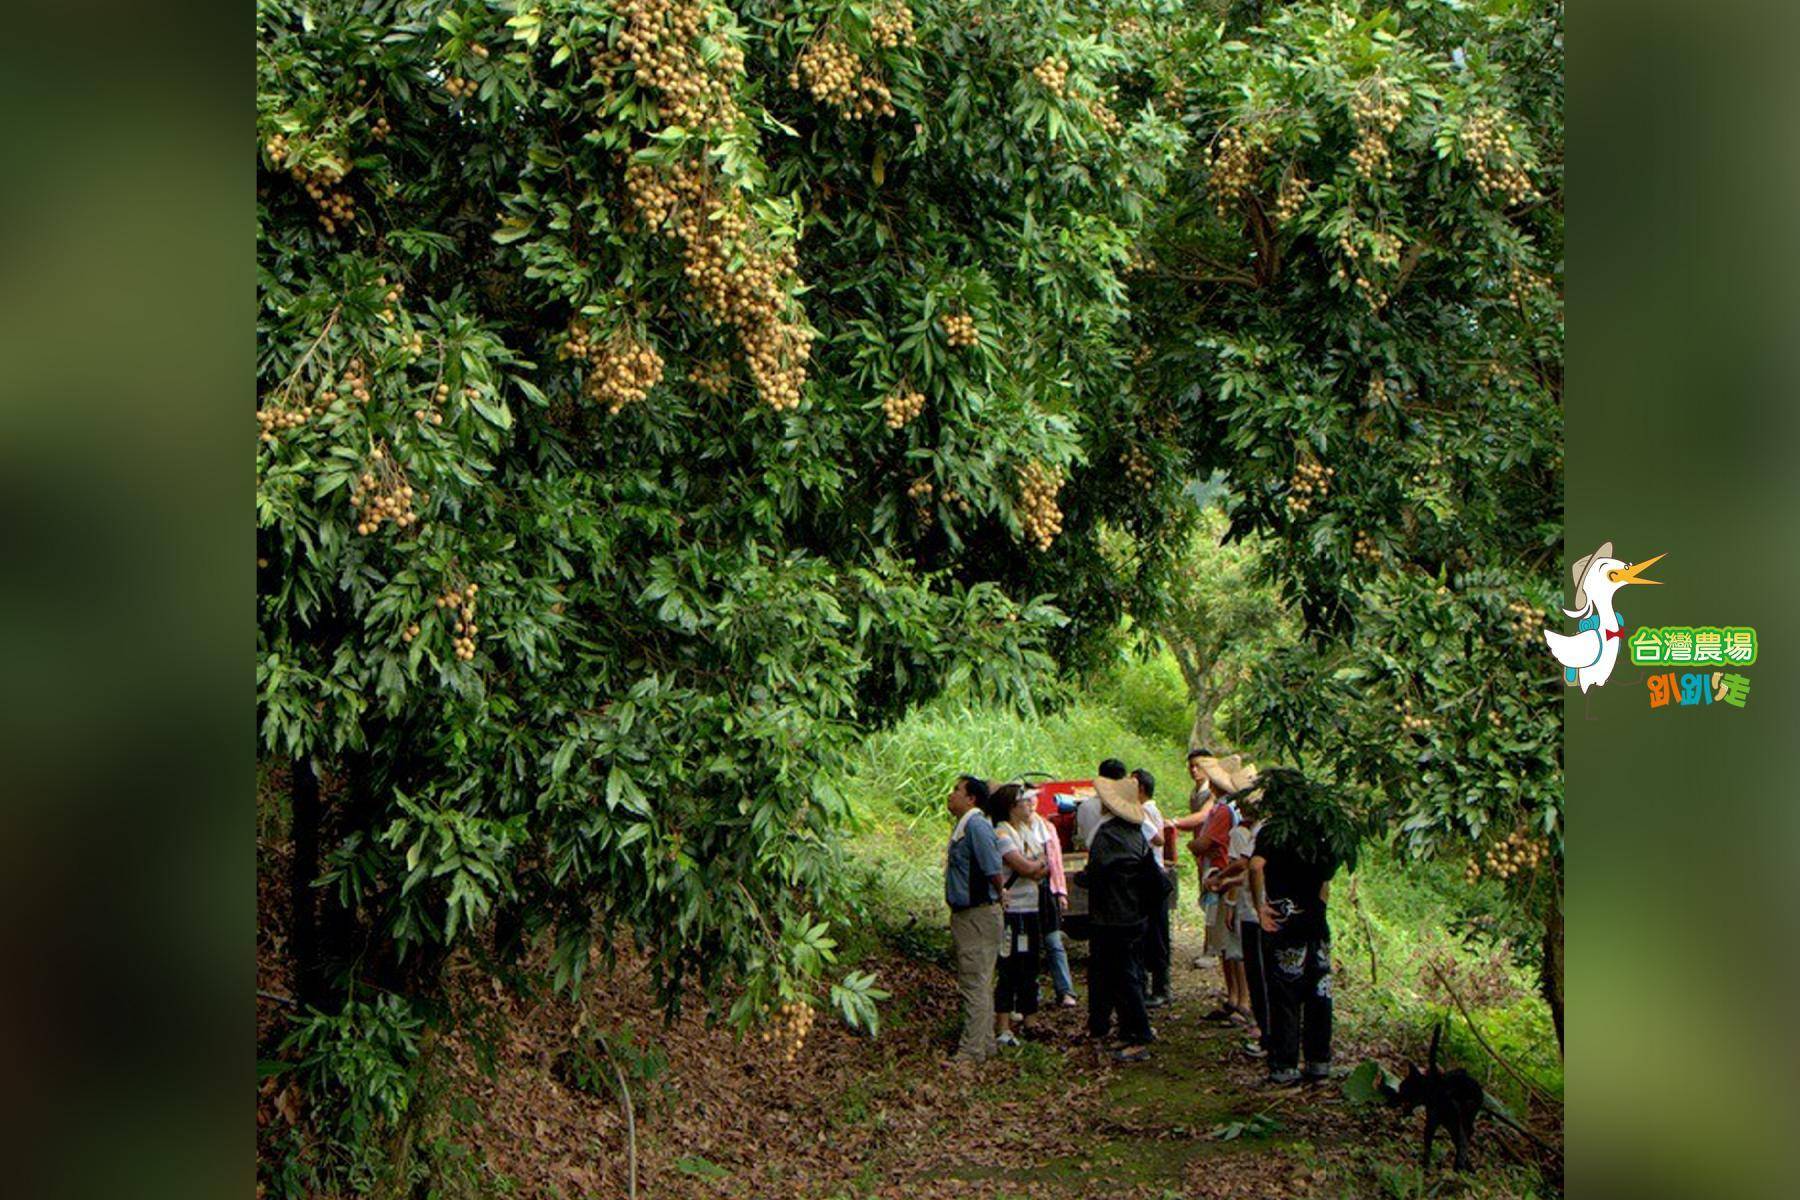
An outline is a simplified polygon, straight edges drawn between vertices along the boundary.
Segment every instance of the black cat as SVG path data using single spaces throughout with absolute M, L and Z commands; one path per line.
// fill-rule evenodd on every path
M 1477 1116 L 1489 1107 L 1485 1091 L 1473 1077 L 1460 1068 L 1441 1072 L 1437 1066 L 1437 1053 L 1442 1029 L 1441 1025 L 1434 1031 L 1427 1070 L 1423 1073 L 1410 1063 L 1405 1077 L 1391 1097 L 1406 1114 L 1423 1105 L 1426 1115 L 1424 1130 L 1422 1164 L 1429 1168 L 1434 1136 L 1440 1125 L 1447 1129 L 1455 1150 L 1453 1169 L 1460 1171 L 1468 1169 L 1468 1149 Z

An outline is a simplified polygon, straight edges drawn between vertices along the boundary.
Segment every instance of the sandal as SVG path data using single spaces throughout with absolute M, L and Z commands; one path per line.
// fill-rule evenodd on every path
M 1205 1014 L 1201 1019 L 1218 1022 L 1231 1020 L 1236 1014 L 1229 1004 L 1224 1004 Z

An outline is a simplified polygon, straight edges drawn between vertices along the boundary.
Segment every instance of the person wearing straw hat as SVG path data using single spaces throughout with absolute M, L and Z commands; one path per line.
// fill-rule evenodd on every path
M 1138 944 L 1145 936 L 1151 906 L 1162 902 L 1164 882 L 1142 828 L 1146 815 L 1137 781 L 1100 776 L 1094 784 L 1103 815 L 1091 837 L 1087 864 L 1077 878 L 1088 890 L 1090 939 L 1088 1032 L 1096 1041 L 1109 1035 L 1116 1014 L 1121 1048 L 1114 1056 L 1122 1061 L 1139 1061 L 1148 1056 L 1147 1045 L 1154 1038 L 1145 1006 Z
M 1218 758 L 1202 748 L 1189 754 L 1190 772 L 1197 782 L 1194 797 L 1195 811 L 1173 823 L 1176 830 L 1195 832 L 1189 846 L 1199 863 L 1201 881 L 1200 898 L 1205 930 L 1204 956 L 1218 956 L 1225 999 L 1205 1017 L 1211 1021 L 1252 1020 L 1240 941 L 1235 937 L 1229 911 L 1220 896 L 1229 863 L 1230 838 L 1241 817 L 1228 798 L 1246 789 L 1254 780 L 1254 768 L 1245 768 L 1239 755 Z

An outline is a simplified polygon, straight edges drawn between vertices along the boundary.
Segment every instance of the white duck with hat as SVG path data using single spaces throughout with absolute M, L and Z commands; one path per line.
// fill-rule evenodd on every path
M 1553 655 L 1564 668 L 1566 684 L 1579 686 L 1583 692 L 1606 683 L 1616 664 L 1624 639 L 1623 619 L 1613 604 L 1618 589 L 1633 584 L 1655 585 L 1662 582 L 1641 577 L 1642 572 L 1665 556 L 1661 554 L 1634 564 L 1615 558 L 1610 540 L 1572 565 L 1575 608 L 1563 610 L 1568 616 L 1577 620 L 1577 631 L 1570 636 L 1546 630 L 1543 635 Z

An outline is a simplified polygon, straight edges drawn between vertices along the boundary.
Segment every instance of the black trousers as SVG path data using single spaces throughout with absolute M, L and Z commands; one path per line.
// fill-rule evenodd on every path
M 1268 994 L 1262 948 L 1265 936 L 1259 924 L 1253 920 L 1243 920 L 1240 916 L 1239 929 L 1252 1011 L 1259 1030 L 1261 1046 L 1267 1051 L 1270 1041 L 1270 1024 Z
M 1260 938 L 1270 1023 L 1267 1046 L 1270 1071 L 1297 1068 L 1302 1049 L 1309 1068 L 1326 1069 L 1331 1063 L 1333 1014 L 1330 933 L 1294 931 L 1286 928 Z
M 1144 939 L 1142 957 L 1150 995 L 1167 995 L 1170 984 L 1171 935 L 1171 908 L 1167 897 L 1153 907 L 1148 924 L 1147 935 Z
M 1131 926 L 1091 925 L 1088 973 L 1089 1008 L 1088 1027 L 1091 1036 L 1103 1038 L 1109 1031 L 1116 1011 L 1120 1041 L 1128 1044 L 1145 1044 L 1151 1040 L 1149 1018 L 1144 1003 L 1140 948 L 1146 936 L 1143 924 Z

